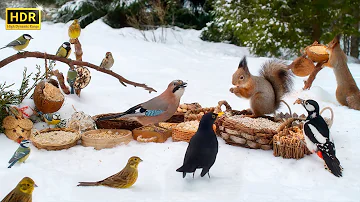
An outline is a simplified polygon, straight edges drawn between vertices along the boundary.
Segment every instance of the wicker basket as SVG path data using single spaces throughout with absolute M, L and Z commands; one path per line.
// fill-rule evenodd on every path
M 193 110 L 187 111 L 185 114 L 185 121 L 184 119 L 185 123 L 187 121 L 193 121 L 195 120 L 200 121 L 203 115 L 209 112 L 213 112 L 215 111 L 215 107 L 211 107 L 209 108 L 201 108 Z
M 172 139 L 174 142 L 181 141 L 190 142 L 190 140 L 195 134 L 197 132 L 198 126 L 192 130 L 185 130 L 181 128 L 177 127 L 174 127 L 172 130 Z M 213 125 L 213 129 L 216 133 L 216 127 L 217 126 Z M 196 120 L 196 121 L 199 125 L 199 121 Z M 186 121 L 185 124 L 187 123 Z
M 43 92 L 43 91 L 45 87 L 45 81 L 40 81 L 36 86 L 34 90 L 33 98 L 36 108 L 40 111 L 45 114 L 48 113 L 53 113 L 59 110 L 62 106 L 64 102 L 64 99 L 57 101 L 53 101 L 46 98 Z M 53 84 L 55 80 L 51 80 L 47 82 L 50 83 L 54 85 L 55 87 L 57 86 Z
M 300 77 L 304 77 L 310 75 L 313 71 L 315 68 L 315 66 L 313 62 L 308 58 L 306 58 L 306 55 L 304 55 L 297 58 L 288 66 L 296 76 Z
M 307 148 L 304 141 L 303 126 L 303 121 L 307 119 L 302 116 L 294 118 L 289 118 L 279 127 L 278 132 L 273 138 L 273 153 L 276 157 L 280 156 L 284 158 L 290 159 L 298 159 L 302 158 L 306 155 L 310 155 L 311 153 Z M 326 107 L 321 110 L 320 114 L 322 114 L 326 109 L 330 110 L 331 114 L 331 118 L 324 117 L 325 122 L 328 124 L 329 128 L 331 128 L 333 121 L 334 115 L 333 111 L 330 107 Z
M 172 132 L 172 131 L 167 129 L 155 126 L 143 126 L 143 127 L 135 129 L 131 132 L 133 132 L 133 138 L 138 141 L 141 142 L 153 142 L 162 143 L 164 142 L 171 136 Z
M 116 129 L 98 129 L 96 130 L 91 130 L 86 132 L 82 134 L 82 145 L 86 147 L 94 147 L 94 149 L 99 150 L 106 148 L 112 148 L 122 144 L 128 144 L 132 139 L 132 132 L 128 130 Z M 90 137 L 89 135 L 93 134 L 97 134 L 106 132 L 110 132 L 109 131 L 114 134 L 118 133 L 118 137 L 113 138 L 109 138 L 103 137 L 105 138 L 100 138 Z
M 245 125 L 237 121 L 231 119 L 232 116 L 237 115 L 247 115 L 248 111 L 245 110 L 241 111 L 232 110 L 229 104 L 225 101 L 220 101 L 217 108 L 220 109 L 221 106 L 224 105 L 226 106 L 226 110 L 224 115 L 218 118 L 219 119 L 215 122 L 217 129 L 217 134 L 224 139 L 227 144 L 229 144 L 248 148 L 255 149 L 272 150 L 272 140 L 274 135 L 277 134 L 277 130 L 266 128 L 260 129 L 254 128 L 250 126 Z M 276 123 L 279 121 L 275 121 L 273 117 L 263 117 L 272 122 Z
M 310 155 L 311 153 L 307 148 L 305 143 L 304 142 L 304 136 L 302 130 L 302 126 L 301 124 L 297 124 L 293 125 L 295 123 L 292 123 L 298 120 L 294 118 L 292 118 L 287 121 L 283 123 L 283 124 L 280 128 L 278 134 L 276 134 L 273 138 L 273 155 L 276 157 L 280 156 L 287 159 L 300 159 L 304 157 L 306 155 Z
M 52 150 L 61 150 L 70 148 L 76 145 L 81 136 L 78 132 L 72 129 L 66 128 L 48 128 L 50 129 L 46 129 L 34 132 L 31 134 L 30 139 L 35 147 L 39 149 Z M 54 143 L 46 144 L 38 143 L 35 138 L 35 136 L 39 133 L 55 132 L 56 131 L 61 131 L 70 132 L 76 134 L 74 138 L 65 143 L 61 144 L 52 144 Z
M 312 45 L 306 47 L 305 50 L 306 53 L 309 58 L 314 62 L 321 62 L 326 61 L 329 59 L 329 55 L 326 51 L 327 46 L 318 43 L 316 40 Z

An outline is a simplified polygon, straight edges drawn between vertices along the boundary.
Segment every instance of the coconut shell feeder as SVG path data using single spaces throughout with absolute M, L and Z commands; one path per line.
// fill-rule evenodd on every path
M 36 108 L 43 113 L 53 113 L 59 110 L 62 106 L 64 102 L 64 96 L 61 92 L 57 84 L 57 80 L 49 79 L 51 80 L 46 80 L 39 82 L 36 86 L 34 90 L 33 98 Z
M 295 59 L 288 67 L 288 68 L 292 70 L 293 73 L 297 76 L 301 77 L 305 77 L 309 75 L 314 71 L 315 67 L 313 61 L 306 57 L 306 54 Z
M 316 41 L 311 45 L 306 47 L 304 51 L 305 51 L 306 55 L 314 62 L 321 62 L 326 61 L 329 59 L 329 55 L 327 52 L 327 46 L 320 44 Z

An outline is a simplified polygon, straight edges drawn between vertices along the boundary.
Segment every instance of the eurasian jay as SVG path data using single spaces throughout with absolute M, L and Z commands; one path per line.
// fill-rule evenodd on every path
M 143 125 L 155 124 L 170 119 L 177 110 L 178 106 L 179 106 L 180 100 L 185 90 L 187 84 L 181 80 L 175 80 L 170 83 L 165 91 L 160 95 L 156 97 L 151 99 L 148 101 L 137 105 L 133 107 L 122 113 L 117 114 L 98 118 L 98 121 L 113 119 L 121 117 L 127 117 L 131 119 L 134 119 Z

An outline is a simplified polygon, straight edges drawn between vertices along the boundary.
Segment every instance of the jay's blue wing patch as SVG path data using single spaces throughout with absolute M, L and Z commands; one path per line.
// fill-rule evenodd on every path
M 145 112 L 145 116 L 156 116 L 161 114 L 165 111 L 161 110 L 148 110 L 146 111 Z

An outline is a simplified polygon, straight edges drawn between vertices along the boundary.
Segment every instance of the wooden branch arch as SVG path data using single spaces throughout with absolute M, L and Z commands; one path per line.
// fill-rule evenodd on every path
M 15 54 L 6 58 L 1 61 L 0 62 L 0 68 L 1 68 L 12 62 L 13 62 L 19 59 L 26 58 L 38 58 L 54 60 L 62 62 L 67 64 L 70 68 L 74 69 L 76 65 L 81 66 L 85 66 L 96 70 L 112 76 L 118 79 L 120 83 L 126 86 L 126 84 L 132 85 L 135 87 L 141 87 L 148 91 L 149 91 L 149 93 L 153 92 L 157 92 L 156 90 L 150 87 L 149 87 L 145 84 L 137 83 L 126 79 L 120 75 L 110 70 L 104 69 L 106 68 L 101 68 L 98 66 L 88 62 L 78 61 L 65 58 L 50 54 L 39 52 L 21 52 L 16 54 Z

